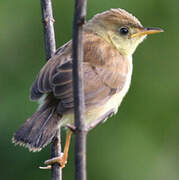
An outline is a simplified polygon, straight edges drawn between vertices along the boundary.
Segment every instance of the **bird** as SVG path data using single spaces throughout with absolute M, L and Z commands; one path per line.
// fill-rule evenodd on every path
M 114 8 L 97 14 L 84 25 L 83 32 L 84 62 L 83 60 L 84 82 L 85 110 L 85 122 L 87 127 L 92 128 L 105 120 L 110 116 L 117 113 L 118 109 L 130 86 L 133 66 L 132 60 L 132 56 L 138 46 L 149 34 L 153 34 L 163 32 L 161 28 L 144 27 L 137 18 L 130 13 L 123 9 L 119 8 L 115 9 Z M 36 112 L 29 118 L 25 122 L 17 131 L 13 137 L 13 143 L 27 147 L 31 152 L 39 151 L 51 142 L 59 128 L 74 125 L 74 110 L 73 87 L 72 64 L 73 64 L 72 49 L 72 41 L 70 40 L 56 51 L 54 55 L 41 69 L 31 87 L 30 94 L 30 99 L 33 101 L 39 101 L 39 106 Z M 67 161 L 69 143 L 72 132 L 68 129 L 67 139 L 63 156 L 54 160 L 51 159 L 46 161 L 46 165 L 50 166 L 51 165 L 58 162 L 63 168 Z

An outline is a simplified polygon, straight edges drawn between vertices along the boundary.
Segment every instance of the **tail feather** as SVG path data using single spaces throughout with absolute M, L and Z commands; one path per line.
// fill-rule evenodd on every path
M 18 144 L 29 148 L 30 151 L 39 151 L 48 144 L 49 144 L 55 135 L 57 130 L 60 117 L 55 111 L 55 106 L 45 104 L 28 119 L 27 120 L 20 128 L 15 134 L 13 138 L 13 142 L 16 144 Z

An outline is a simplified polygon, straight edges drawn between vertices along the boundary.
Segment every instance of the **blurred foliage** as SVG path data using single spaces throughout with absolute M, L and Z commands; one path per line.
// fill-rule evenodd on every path
M 135 1 L 129 0 L 92 0 L 88 2 L 88 19 L 97 13 L 112 8 L 123 8 L 131 12 L 140 19 L 144 26 L 158 26 L 164 29 L 165 33 L 151 36 L 138 48 L 134 56 L 134 71 L 131 87 L 119 110 L 118 114 L 109 120 L 104 124 L 94 129 L 88 136 L 88 179 L 119 180 L 175 180 L 179 179 L 179 162 L 177 158 L 179 155 L 179 123 L 178 119 L 179 115 L 179 79 L 179 53 L 178 49 L 179 45 L 179 25 L 178 21 L 179 11 L 178 12 L 179 1 L 153 0 L 148 1 L 136 0 Z M 38 166 L 42 165 L 44 160 L 49 159 L 49 146 L 38 153 L 29 153 L 27 149 L 20 147 L 15 147 L 11 142 L 11 138 L 13 134 L 24 121 L 35 111 L 37 104 L 29 101 L 29 88 L 35 78 L 37 73 L 45 62 L 43 36 L 43 31 L 41 21 L 41 12 L 40 1 L 34 0 L 28 1 L 20 0 L 16 1 L 2 0 L 0 2 L 0 83 L 0 154 L 1 160 L 0 164 L 1 168 L 0 179 L 22 179 L 29 180 L 50 179 L 50 172 L 39 170 Z M 73 1 L 61 1 L 53 0 L 57 48 L 72 38 Z M 72 142 L 70 153 L 69 163 L 64 170 L 64 179 L 73 179 L 74 174 L 73 155 L 73 144 Z M 63 133 L 63 143 L 64 141 L 65 133 Z

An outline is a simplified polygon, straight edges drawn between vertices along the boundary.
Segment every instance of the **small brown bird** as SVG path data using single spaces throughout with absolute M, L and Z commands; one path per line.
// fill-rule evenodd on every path
M 132 72 L 132 55 L 139 44 L 145 39 L 148 34 L 152 34 L 162 32 L 163 30 L 159 28 L 144 28 L 136 17 L 122 9 L 112 9 L 96 15 L 84 25 L 84 59 L 83 66 L 84 70 L 85 100 L 86 110 L 85 114 L 87 127 L 92 127 L 105 119 L 112 114 L 116 113 L 121 102 L 128 90 L 130 85 Z M 73 109 L 74 107 L 73 98 L 72 75 L 72 41 L 70 41 L 57 50 L 56 54 L 46 63 L 39 73 L 31 89 L 30 96 L 32 101 L 40 100 L 40 105 L 38 109 L 21 127 L 15 134 L 13 138 L 13 142 L 29 148 L 30 151 L 39 151 L 44 147 L 51 142 L 56 133 L 57 129 L 61 127 L 65 127 L 69 124 L 73 125 L 74 121 Z M 69 143 L 69 141 L 71 135 L 70 131 L 68 134 L 67 143 L 63 157 L 57 160 L 63 168 L 66 162 Z M 55 162 L 50 160 L 46 164 L 51 164 Z

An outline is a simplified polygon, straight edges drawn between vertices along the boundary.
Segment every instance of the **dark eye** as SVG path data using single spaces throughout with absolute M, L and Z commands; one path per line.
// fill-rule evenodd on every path
M 122 35 L 126 35 L 130 32 L 129 31 L 127 27 L 124 27 L 120 28 L 120 34 Z

